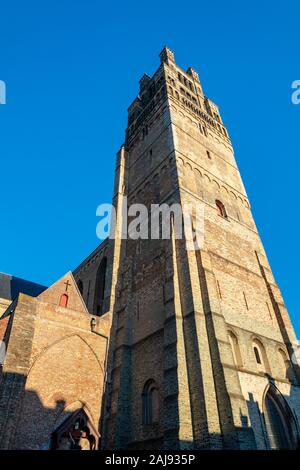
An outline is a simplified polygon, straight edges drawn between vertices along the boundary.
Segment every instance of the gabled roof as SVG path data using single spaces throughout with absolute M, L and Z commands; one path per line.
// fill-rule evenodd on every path
M 38 296 L 37 299 L 43 302 L 53 304 L 59 306 L 62 295 L 68 296 L 66 308 L 85 313 L 89 313 L 71 271 L 66 274 Z

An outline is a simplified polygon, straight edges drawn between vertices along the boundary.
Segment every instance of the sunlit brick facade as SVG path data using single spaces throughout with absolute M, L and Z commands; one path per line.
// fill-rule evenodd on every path
M 69 342 L 61 343 L 67 349 L 76 350 L 80 344 L 72 342 L 75 329 L 90 349 L 82 348 L 83 356 L 92 350 L 99 360 L 87 360 L 79 366 L 87 379 L 82 382 L 82 374 L 72 375 L 75 384 L 72 392 L 76 403 L 76 379 L 82 393 L 90 372 L 92 393 L 86 390 L 87 403 L 85 411 L 98 446 L 107 449 L 247 449 L 296 448 L 299 440 L 300 403 L 299 368 L 292 356 L 296 337 L 279 289 L 275 281 L 252 216 L 250 204 L 237 166 L 231 141 L 217 105 L 205 96 L 197 72 L 190 67 L 186 72 L 177 65 L 172 51 L 165 47 L 160 55 L 161 64 L 152 77 L 144 75 L 140 81 L 139 94 L 128 109 L 128 123 L 125 142 L 117 156 L 113 202 L 117 215 L 116 239 L 104 241 L 73 273 L 77 288 L 71 315 L 67 316 L 68 304 L 63 310 L 59 305 L 59 292 L 52 287 L 33 300 L 20 299 L 26 311 L 30 313 L 29 304 L 44 315 L 45 334 L 55 337 L 56 326 L 48 323 L 57 310 L 70 334 Z M 169 240 L 144 240 L 122 239 L 120 235 L 124 208 L 135 203 L 142 203 L 150 209 L 151 204 L 189 203 L 204 205 L 204 243 L 200 250 L 186 250 L 186 240 L 176 239 L 173 232 Z M 36 355 L 29 353 L 29 362 L 23 370 L 25 387 L 29 383 L 30 365 L 40 352 L 42 336 L 38 320 L 33 320 L 31 346 Z M 30 448 L 15 420 L 15 436 L 8 441 L 3 437 L 7 431 L 7 420 L 1 420 L 2 442 L 9 442 L 5 448 Z M 64 384 L 64 374 L 62 369 L 53 386 L 60 390 L 59 399 L 65 401 L 68 393 Z M 53 433 L 60 436 L 55 420 L 50 419 L 43 443 L 45 449 Z M 33 386 L 47 394 L 43 380 L 37 370 Z M 96 338 L 90 328 L 90 318 L 94 318 L 102 335 Z M 18 356 L 8 355 L 10 367 L 18 369 Z M 8 352 L 15 350 L 9 337 L 15 331 L 12 319 L 11 333 L 7 334 Z M 53 370 L 50 355 L 45 365 L 54 376 L 58 365 Z M 6 394 L 2 384 L 2 412 Z M 79 307 L 82 296 L 86 311 Z M 24 423 L 22 407 L 18 411 Z M 53 312 L 49 306 L 58 302 Z M 66 357 L 64 367 L 71 367 Z M 77 324 L 76 310 L 81 311 Z M 3 373 L 9 368 L 4 362 Z

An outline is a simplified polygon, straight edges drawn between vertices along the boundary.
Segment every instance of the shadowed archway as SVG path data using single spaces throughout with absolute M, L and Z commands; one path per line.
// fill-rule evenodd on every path
M 265 393 L 264 404 L 264 416 L 268 440 L 269 448 L 274 450 L 285 449 L 296 449 L 298 446 L 298 434 L 297 425 L 293 414 L 289 406 L 284 398 L 277 389 L 272 385 L 270 385 Z

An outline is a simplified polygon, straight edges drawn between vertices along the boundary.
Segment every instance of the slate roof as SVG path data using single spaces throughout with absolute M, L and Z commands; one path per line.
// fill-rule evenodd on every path
M 21 293 L 26 294 L 35 297 L 37 296 L 45 290 L 46 290 L 46 287 L 14 276 L 5 274 L 0 272 L 0 297 L 9 300 L 14 300 L 20 292 Z

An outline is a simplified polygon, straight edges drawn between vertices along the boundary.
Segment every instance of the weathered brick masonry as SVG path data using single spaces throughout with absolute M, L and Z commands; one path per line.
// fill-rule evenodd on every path
M 5 449 L 47 449 L 51 447 L 53 434 L 73 413 L 83 410 L 96 432 L 94 437 L 99 440 L 99 427 L 106 363 L 107 338 L 111 322 L 104 316 L 98 319 L 95 329 L 101 336 L 91 331 L 91 317 L 80 295 L 72 274 L 69 273 L 35 299 L 20 293 L 12 309 L 7 309 L 7 315 L 0 323 L 9 321 L 4 339 L 7 345 L 7 352 L 2 372 L 0 403 L 0 448 Z M 67 308 L 59 305 L 60 298 L 67 292 L 69 302 Z
M 129 107 L 126 139 L 117 156 L 113 201 L 117 215 L 116 240 L 106 240 L 75 270 L 36 297 L 20 294 L 13 305 L 4 301 L 0 332 L 7 345 L 7 356 L 3 366 L 0 401 L 0 444 L 2 448 L 47 448 L 68 445 L 66 431 L 74 431 L 73 420 L 82 413 L 91 436 L 88 445 L 105 448 L 154 449 L 243 449 L 294 448 L 298 446 L 300 411 L 299 369 L 292 357 L 295 335 L 279 289 L 275 281 L 251 213 L 250 204 L 236 163 L 231 142 L 217 106 L 204 95 L 198 75 L 191 67 L 186 72 L 178 66 L 170 49 L 164 48 L 160 55 L 161 64 L 153 76 L 144 75 L 140 81 L 139 95 Z M 120 238 L 124 206 L 134 204 L 189 203 L 204 205 L 204 243 L 200 250 L 187 250 L 186 241 L 177 239 L 173 232 L 170 240 L 133 240 Z

